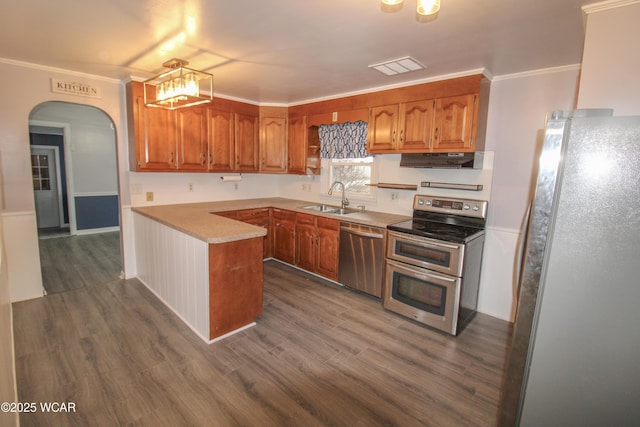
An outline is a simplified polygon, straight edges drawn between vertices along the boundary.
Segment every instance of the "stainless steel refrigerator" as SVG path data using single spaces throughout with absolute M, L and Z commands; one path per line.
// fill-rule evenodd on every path
M 609 110 L 578 110 L 571 112 L 555 112 L 548 116 L 524 246 L 518 305 L 511 351 L 507 359 L 499 417 L 500 426 L 615 426 L 640 425 L 640 117 L 614 117 Z

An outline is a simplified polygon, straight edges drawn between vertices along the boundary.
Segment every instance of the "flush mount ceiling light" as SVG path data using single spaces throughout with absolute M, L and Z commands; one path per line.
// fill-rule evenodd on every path
M 426 16 L 435 14 L 439 11 L 440 7 L 440 0 L 416 0 L 416 11 L 418 15 Z M 381 0 L 382 6 L 384 7 L 386 6 L 388 10 L 392 11 L 399 10 L 396 8 L 402 4 L 404 0 Z
M 396 59 L 381 63 L 377 64 L 369 65 L 369 67 L 385 74 L 389 76 L 408 72 L 413 71 L 424 69 L 425 67 L 416 60 L 410 57 L 405 57 Z
M 188 62 L 184 60 L 174 58 L 162 64 L 170 70 L 144 82 L 144 101 L 146 106 L 169 109 L 171 110 L 211 102 L 213 98 L 213 78 L 212 74 L 207 73 L 187 68 Z

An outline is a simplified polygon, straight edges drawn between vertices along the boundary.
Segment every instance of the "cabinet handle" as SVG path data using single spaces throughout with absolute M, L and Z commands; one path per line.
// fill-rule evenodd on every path
M 395 142 L 396 138 L 396 130 L 393 130 L 392 137 L 392 142 Z
M 209 161 L 209 165 L 212 165 L 213 163 L 213 157 L 211 153 L 210 152 L 208 157 Z
M 434 134 L 434 139 L 437 141 L 439 137 L 438 134 L 439 129 L 436 126 Z
M 400 133 L 400 142 L 403 142 L 403 132 L 405 131 L 401 130 Z
M 174 152 L 170 152 L 169 164 L 173 164 L 175 163 L 174 160 Z

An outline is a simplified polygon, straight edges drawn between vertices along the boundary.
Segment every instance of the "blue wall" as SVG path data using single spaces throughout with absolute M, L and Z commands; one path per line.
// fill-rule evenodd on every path
M 108 196 L 95 196 L 75 197 L 76 219 L 76 225 L 78 230 L 82 230 L 98 228 L 113 227 L 119 226 L 118 203 L 118 195 L 110 195 Z

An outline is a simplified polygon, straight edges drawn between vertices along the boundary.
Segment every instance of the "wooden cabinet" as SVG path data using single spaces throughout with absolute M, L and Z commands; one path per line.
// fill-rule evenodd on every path
M 295 117 L 289 119 L 288 130 L 287 159 L 287 172 L 290 174 L 306 174 L 307 172 L 306 164 L 307 158 L 307 140 L 306 117 Z
M 235 152 L 235 135 L 234 116 L 231 112 L 208 108 L 208 170 L 214 172 L 230 172 L 235 170 L 236 157 Z
M 297 213 L 296 218 L 295 235 L 296 247 L 295 265 L 308 271 L 315 272 L 316 268 L 317 250 L 317 244 L 316 217 L 308 214 Z
M 263 172 L 276 173 L 285 173 L 287 169 L 287 119 L 279 117 L 261 117 L 261 124 L 260 147 L 261 164 L 259 169 Z
M 431 100 L 426 100 L 400 104 L 398 122 L 399 137 L 397 146 L 400 152 L 416 152 L 420 153 L 428 151 L 431 145 L 432 137 L 434 110 L 435 101 Z
M 129 133 L 130 169 L 134 171 L 168 171 L 175 170 L 177 165 L 177 158 L 176 126 L 175 111 L 149 107 L 144 107 L 143 83 L 132 82 L 127 85 L 128 119 Z
M 394 153 L 451 152 L 475 151 L 473 142 L 477 121 L 477 94 L 466 95 L 442 98 L 431 100 L 417 101 L 371 108 L 370 113 L 368 141 L 368 151 L 373 154 Z
M 225 243 L 209 245 L 209 322 L 210 340 L 249 324 L 262 313 L 263 287 L 262 238 L 253 238 Z
M 399 104 L 371 108 L 368 125 L 368 151 L 373 154 L 397 152 L 398 122 Z
M 177 129 L 177 135 L 178 139 L 177 144 L 178 151 L 177 162 L 178 160 L 177 168 L 182 170 L 197 171 L 206 171 L 208 167 L 207 163 L 208 145 L 208 134 L 207 111 L 205 107 L 194 107 L 176 110 Z
M 244 222 L 265 228 L 267 232 L 263 239 L 263 259 L 272 257 L 273 253 L 272 235 L 273 235 L 271 224 L 271 208 L 268 207 L 264 208 L 260 208 L 243 210 L 237 211 L 237 219 Z
M 321 275 L 333 280 L 338 280 L 339 252 L 340 221 L 321 217 L 317 217 L 317 230 L 318 242 L 316 272 Z
M 291 264 L 295 264 L 295 219 L 296 213 L 291 211 L 274 208 L 272 209 L 273 237 L 273 255 L 275 258 Z
M 474 133 L 476 126 L 475 119 L 477 115 L 476 107 L 477 103 L 477 94 L 466 95 L 444 98 L 436 100 L 435 122 L 433 151 L 474 151 Z
M 258 128 L 258 117 L 250 115 L 235 113 L 235 153 L 236 155 L 235 170 L 239 172 L 259 172 L 259 151 Z
M 297 213 L 296 218 L 295 238 L 296 240 L 296 265 L 301 268 L 316 273 L 333 280 L 337 280 L 339 252 L 339 235 L 340 221 L 307 214 Z

